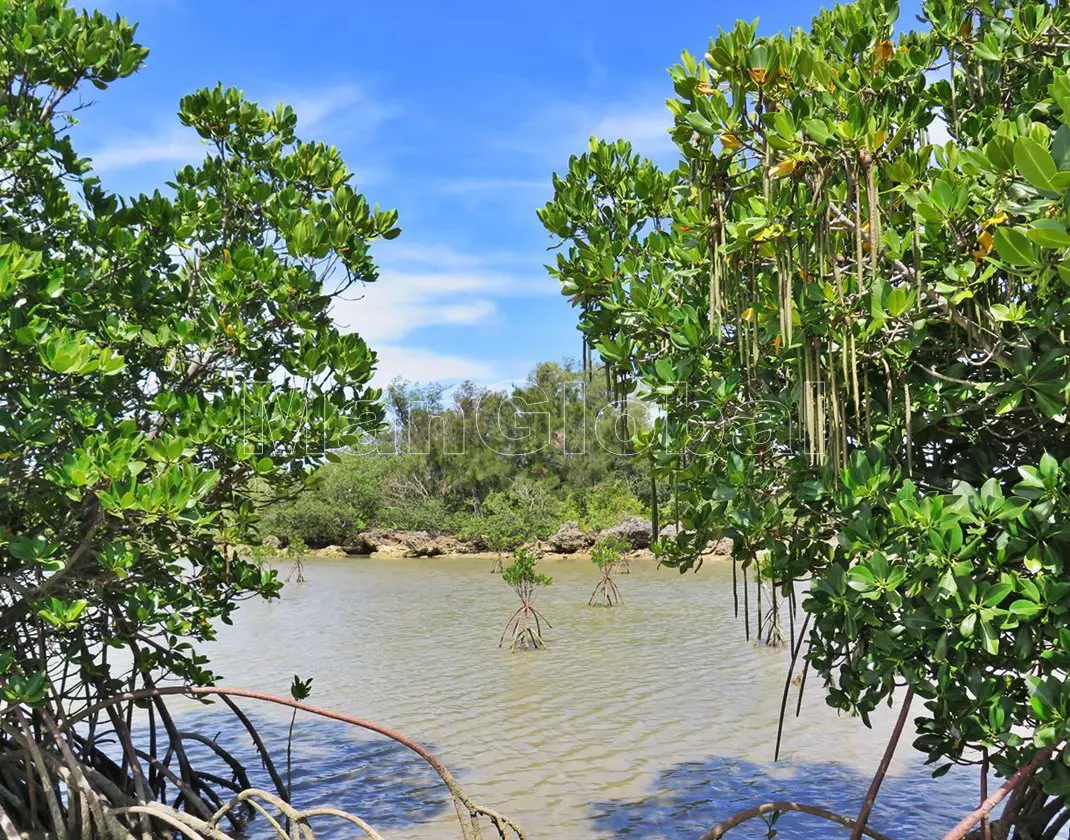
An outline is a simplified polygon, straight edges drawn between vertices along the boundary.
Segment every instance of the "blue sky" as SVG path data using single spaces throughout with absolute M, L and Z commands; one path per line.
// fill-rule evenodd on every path
M 730 27 L 737 16 L 760 17 L 763 33 L 806 24 L 822 4 L 808 0 L 757 0 L 749 4 L 589 0 L 487 3 L 483 0 L 384 2 L 326 0 L 250 2 L 233 0 L 108 0 L 97 7 L 139 22 L 139 39 L 151 50 L 145 69 L 96 96 L 97 104 L 83 113 L 74 138 L 80 151 L 93 157 L 104 185 L 124 194 L 160 187 L 176 168 L 204 154 L 194 133 L 176 120 L 181 95 L 218 82 L 238 87 L 265 106 L 287 101 L 298 112 L 300 136 L 337 144 L 370 200 L 399 210 L 403 236 L 375 248 L 382 279 L 336 311 L 338 321 L 361 332 L 380 353 L 379 385 L 398 375 L 413 380 L 470 378 L 489 384 L 523 377 L 537 361 L 577 357 L 580 343 L 572 311 L 544 270 L 550 242 L 534 213 L 550 196 L 550 176 L 593 135 L 629 138 L 640 151 L 668 164 L 674 160 L 664 99 L 672 93 L 666 70 L 685 48 L 701 55 L 718 27 Z

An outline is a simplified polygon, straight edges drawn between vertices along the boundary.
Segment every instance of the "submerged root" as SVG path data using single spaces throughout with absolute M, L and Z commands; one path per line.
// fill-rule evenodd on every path
M 855 824 L 854 820 L 821 807 L 786 801 L 779 801 L 756 806 L 739 812 L 718 824 L 701 836 L 700 840 L 719 840 L 726 835 L 728 831 L 746 822 L 760 817 L 794 811 L 818 817 L 838 824 L 847 828 L 853 828 Z M 887 836 L 867 827 L 862 834 L 875 840 L 890 840 Z
M 286 698 L 246 690 L 205 687 L 167 687 L 130 691 L 62 717 L 47 710 L 10 706 L 0 711 L 0 837 L 10 840 L 31 836 L 71 840 L 91 837 L 106 840 L 148 840 L 152 838 L 219 840 L 242 835 L 251 819 L 270 827 L 273 835 L 286 840 L 316 840 L 310 820 L 329 818 L 356 826 L 359 836 L 382 840 L 382 836 L 359 816 L 330 806 L 302 809 L 295 805 L 257 731 L 232 698 L 244 697 L 281 705 L 379 733 L 407 747 L 432 766 L 451 793 L 463 840 L 481 840 L 481 822 L 493 827 L 499 837 L 525 840 L 525 833 L 508 817 L 472 802 L 446 767 L 420 745 L 386 727 Z M 176 729 L 162 699 L 173 694 L 221 697 L 250 736 L 276 790 L 272 792 L 251 787 L 244 766 L 213 738 Z M 147 748 L 136 748 L 131 732 L 135 704 L 148 710 Z M 195 762 L 186 748 L 195 743 L 200 750 Z
M 611 569 L 606 568 L 602 569 L 602 576 L 591 595 L 588 606 L 614 606 L 624 603 L 619 591 L 611 576 Z
M 499 641 L 499 647 L 503 646 L 508 637 L 510 653 L 522 649 L 534 650 L 544 648 L 546 644 L 542 637 L 542 624 L 546 623 L 547 627 L 551 628 L 549 621 L 536 610 L 529 602 L 525 601 L 522 605 L 513 615 L 507 623 Z

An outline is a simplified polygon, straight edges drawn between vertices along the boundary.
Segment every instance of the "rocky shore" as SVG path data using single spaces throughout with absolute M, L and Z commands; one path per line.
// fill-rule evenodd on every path
M 307 549 L 304 554 L 322 557 L 375 556 L 406 558 L 487 554 L 491 552 L 483 539 L 462 539 L 452 533 L 412 530 L 370 529 L 359 534 L 346 544 Z M 575 522 L 564 523 L 550 538 L 532 543 L 527 547 L 540 559 L 574 558 L 585 559 L 598 539 L 609 536 L 617 536 L 631 546 L 631 559 L 654 559 L 650 549 L 652 538 L 651 522 L 641 517 L 628 517 L 617 525 L 600 531 L 583 529 Z M 268 535 L 263 542 L 263 551 L 282 555 L 292 553 L 282 540 Z M 731 541 L 726 539 L 710 544 L 704 554 L 708 556 L 728 556 L 731 552 Z M 661 537 L 672 537 L 675 533 L 675 526 L 661 528 Z

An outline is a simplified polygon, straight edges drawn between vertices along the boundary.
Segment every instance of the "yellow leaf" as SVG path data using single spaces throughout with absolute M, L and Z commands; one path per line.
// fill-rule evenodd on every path
M 874 149 L 878 148 L 884 144 L 887 138 L 887 134 L 884 130 L 879 130 L 874 133 L 873 140 Z
M 741 147 L 741 141 L 733 134 L 727 132 L 721 135 L 720 141 L 723 147 L 730 150 L 735 150 Z
M 894 44 L 888 39 L 877 44 L 875 48 L 875 64 L 878 69 L 882 67 L 887 61 L 891 59 L 895 52 Z
M 779 334 L 774 338 L 774 352 L 778 354 L 780 350 L 781 346 L 781 338 Z
M 754 308 L 748 308 L 742 312 L 741 316 L 741 320 L 746 322 L 752 320 L 754 316 Z
M 986 230 L 978 236 L 978 245 L 976 249 L 972 251 L 972 256 L 977 260 L 983 259 L 991 253 L 994 243 L 994 236 Z
M 769 173 L 771 177 L 776 178 L 782 177 L 789 175 L 795 171 L 798 165 L 798 161 L 793 158 L 788 158 L 771 168 Z
M 750 76 L 755 83 L 759 85 L 763 85 L 767 78 L 767 68 L 753 68 L 749 70 Z
M 1001 212 L 996 215 L 986 220 L 982 223 L 982 227 L 987 229 L 988 228 L 1002 224 L 1009 219 L 1007 212 Z

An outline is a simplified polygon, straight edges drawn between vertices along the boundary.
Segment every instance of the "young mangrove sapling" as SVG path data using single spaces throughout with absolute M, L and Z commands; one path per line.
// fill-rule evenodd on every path
M 619 537 L 611 536 L 599 540 L 592 549 L 592 561 L 600 571 L 600 579 L 589 600 L 589 606 L 599 605 L 609 607 L 622 603 L 622 598 L 613 576 L 621 567 L 629 545 Z
M 538 588 L 552 584 L 552 577 L 536 572 L 536 561 L 534 556 L 526 547 L 515 550 L 513 562 L 503 570 L 503 580 L 514 589 L 521 601 L 521 605 L 509 620 L 500 639 L 499 646 L 503 645 L 506 638 L 510 639 L 509 651 L 515 651 L 520 648 L 537 649 L 546 646 L 542 636 L 542 623 L 551 628 L 550 623 L 531 604 Z

